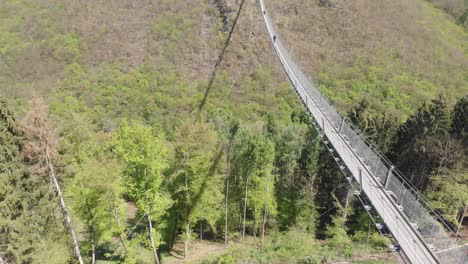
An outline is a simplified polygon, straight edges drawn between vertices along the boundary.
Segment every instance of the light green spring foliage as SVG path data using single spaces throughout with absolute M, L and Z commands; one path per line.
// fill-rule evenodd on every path
M 97 247 L 106 242 L 112 242 L 112 237 L 120 235 L 123 231 L 120 225 L 123 215 L 123 201 L 121 197 L 123 189 L 120 166 L 117 162 L 110 160 L 96 160 L 87 161 L 78 171 L 68 188 L 67 193 L 73 195 L 72 206 L 74 213 L 84 225 L 83 236 L 86 240 L 85 249 L 90 250 L 90 244 L 93 240 Z
M 332 222 L 327 228 L 326 233 L 329 238 L 329 246 L 335 250 L 336 250 L 338 254 L 342 255 L 347 258 L 351 257 L 353 248 L 351 238 L 348 236 L 344 218 L 345 210 L 350 210 L 349 208 L 345 209 L 336 198 L 334 195 L 335 201 L 335 205 L 338 209 L 338 213 L 332 218 Z
M 350 217 L 348 219 L 354 220 L 353 223 L 349 223 L 349 220 L 347 225 L 350 231 L 351 229 L 355 233 L 349 236 L 353 242 L 353 251 L 364 250 L 369 253 L 372 252 L 378 252 L 387 249 L 390 244 L 392 243 L 390 239 L 380 234 L 378 230 L 374 227 L 375 225 L 373 221 L 369 216 L 367 211 L 364 208 L 360 207 L 358 208 L 354 208 L 353 212 L 350 213 Z
M 162 185 L 165 181 L 164 171 L 168 168 L 168 151 L 164 141 L 164 137 L 160 134 L 156 134 L 152 128 L 139 124 L 129 124 L 124 120 L 114 135 L 112 142 L 114 151 L 124 163 L 123 176 L 123 180 L 125 188 L 125 193 L 135 202 L 140 214 L 151 215 L 152 219 L 155 223 L 155 227 L 152 232 L 155 242 L 155 246 L 158 247 L 163 244 L 161 231 L 165 226 L 165 222 L 161 221 L 166 214 L 173 202 Z M 147 238 L 146 243 L 141 243 L 147 248 L 152 248 Z
M 238 193 L 241 193 L 244 198 L 246 185 L 247 185 L 247 204 L 249 215 L 253 215 L 252 229 L 257 230 L 262 220 L 267 209 L 267 215 L 272 217 L 277 214 L 275 194 L 275 184 L 274 165 L 275 151 L 273 143 L 261 132 L 242 129 L 235 138 L 233 146 L 232 157 L 232 165 L 233 169 L 231 178 L 237 182 Z M 238 208 L 243 208 L 244 199 L 237 199 Z
M 364 98 L 369 100 L 372 105 L 372 108 L 378 112 L 388 112 L 392 114 L 404 117 L 408 115 L 414 110 L 414 106 L 425 100 L 432 98 L 438 91 L 437 86 L 411 72 L 403 62 L 399 61 L 394 61 L 396 51 L 386 49 L 382 49 L 378 54 L 372 56 L 373 63 L 369 64 L 366 58 L 357 58 L 355 62 L 351 65 L 331 65 L 316 76 L 319 87 L 324 93 L 329 98 L 337 104 L 341 109 L 345 109 L 360 101 Z M 417 93 L 416 97 L 413 93 Z
M 278 130 L 274 136 L 275 144 L 275 166 L 277 173 L 277 179 L 278 185 L 276 198 L 278 205 L 278 221 L 281 230 L 285 230 L 287 227 L 302 224 L 312 226 L 313 221 L 302 221 L 314 215 L 311 209 L 312 203 L 308 202 L 312 194 L 307 190 L 300 187 L 297 185 L 307 185 L 311 182 L 307 182 L 307 170 L 303 172 L 299 172 L 301 164 L 301 157 L 305 147 L 312 151 L 315 145 L 309 146 L 310 141 L 306 136 L 307 128 L 304 124 L 294 123 Z M 306 163 L 313 164 L 313 161 L 309 160 Z M 313 174 L 312 170 L 308 171 Z
M 135 70 L 126 71 L 119 63 L 103 63 L 98 70 L 93 70 L 88 67 L 78 63 L 73 63 L 64 69 L 64 77 L 59 84 L 59 88 L 52 93 L 52 105 L 55 111 L 60 127 L 67 127 L 76 122 L 81 125 L 92 126 L 93 132 L 104 131 L 110 131 L 118 127 L 121 117 L 129 120 L 143 122 L 155 126 L 166 135 L 168 139 L 172 139 L 176 136 L 174 126 L 181 123 L 181 118 L 185 118 L 189 112 L 196 107 L 196 102 L 190 95 L 191 86 L 177 74 L 171 71 L 164 71 L 154 65 L 154 61 L 149 59 Z
M 237 137 L 233 152 L 229 213 L 230 231 L 238 229 L 244 191 L 243 181 L 250 176 L 247 221 L 255 233 L 267 204 L 270 229 L 287 229 L 296 224 L 309 228 L 275 236 L 262 252 L 246 254 L 260 264 L 293 259 L 301 263 L 314 263 L 317 259 L 298 256 L 315 254 L 312 235 L 315 217 L 313 200 L 316 196 L 312 178 L 316 173 L 318 155 L 310 154 L 304 159 L 305 147 L 304 129 L 292 116 L 302 111 L 295 95 L 274 64 L 267 65 L 272 54 L 266 49 L 270 44 L 256 30 L 256 4 L 247 5 L 226 58 L 228 67 L 222 69 L 215 81 L 203 113 L 209 124 L 184 122 L 197 107 L 205 92 L 206 80 L 225 34 L 219 31 L 221 25 L 218 10 L 210 2 L 158 0 L 152 2 L 158 15 L 152 17 L 149 40 L 134 40 L 143 47 L 146 58 L 129 68 L 119 61 L 125 57 L 90 65 L 83 58 L 88 57 L 86 45 L 97 41 L 92 35 L 66 31 L 68 19 L 62 13 L 67 2 L 52 0 L 5 0 L 0 5 L 0 90 L 15 100 L 14 107 L 20 114 L 24 107 L 21 98 L 33 91 L 50 92 L 49 103 L 55 126 L 62 137 L 60 150 L 66 196 L 77 193 L 77 198 L 97 210 L 89 216 L 81 203 L 73 203 L 72 213 L 78 225 L 100 229 L 108 214 L 97 209 L 106 207 L 104 200 L 97 198 L 115 187 L 118 199 L 124 195 L 137 204 L 140 216 L 152 209 L 157 244 L 163 239 L 160 230 L 165 229 L 173 219 L 164 217 L 169 208 L 186 215 L 192 224 L 205 220 L 214 229 L 221 230 L 220 220 L 224 212 L 224 178 L 226 170 L 222 137 L 233 120 L 238 119 L 250 130 Z M 396 47 L 384 47 L 377 45 L 370 51 L 352 53 L 352 63 L 314 60 L 306 68 L 320 67 L 314 79 L 320 88 L 343 110 L 348 110 L 362 98 L 370 98 L 370 113 L 389 112 L 404 119 L 418 107 L 421 101 L 430 99 L 443 89 L 452 98 L 466 92 L 466 72 L 453 57 L 463 58 L 465 34 L 437 10 L 425 4 L 423 11 L 429 15 L 411 26 L 430 29 L 428 38 L 416 37 L 412 47 L 430 49 L 430 58 L 410 61 L 413 57 Z M 444 175 L 434 177 L 434 204 L 453 216 L 462 199 L 467 174 Z M 62 264 L 68 257 L 63 239 L 46 237 L 41 243 L 13 249 L 20 258 L 27 259 L 31 248 L 35 248 L 32 262 L 43 263 L 50 259 Z M 128 263 L 143 263 L 152 261 L 147 234 L 143 229 L 129 241 Z M 330 226 L 331 243 L 340 247 L 347 234 L 340 226 L 338 213 L 335 224 Z M 13 235 L 26 240 L 31 220 L 28 216 L 13 226 Z M 94 180 L 107 181 L 121 178 L 122 190 L 114 186 L 90 185 Z M 285 30 L 302 29 L 295 36 L 305 36 L 311 27 L 284 23 Z M 12 195 L 6 201 L 19 205 L 32 196 Z M 1 186 L 0 197 L 7 192 L 15 194 L 16 185 L 9 183 Z M 277 123 L 276 133 L 264 128 L 267 117 Z M 174 180 L 167 178 L 186 156 L 191 157 L 183 163 Z M 106 242 L 112 235 L 115 242 L 117 232 L 101 231 L 102 242 Z M 109 140 L 119 161 L 115 161 L 102 153 L 109 154 Z M 238 259 L 227 256 L 221 263 L 233 263 Z M 121 117 L 132 121 L 119 127 Z M 113 35 L 106 32 L 97 34 L 101 39 Z M 167 188 L 175 202 L 162 189 L 169 180 Z M 455 193 L 448 191 L 451 184 L 457 184 Z M 21 174 L 16 172 L 10 180 L 21 179 Z M 186 227 L 179 222 L 175 233 Z M 0 219 L 0 224 L 10 224 L 10 220 Z M 362 231 L 352 238 L 362 240 Z M 127 228 L 132 219 L 124 219 Z M 25 193 L 30 193 L 34 186 L 29 186 Z M 100 250 L 107 249 L 107 244 L 103 243 Z M 190 180 L 185 188 L 185 176 Z
M 269 139 L 262 135 L 257 135 L 252 138 L 250 144 L 255 145 L 250 147 L 255 148 L 249 156 L 255 160 L 255 169 L 248 177 L 250 177 L 249 188 L 249 199 L 248 204 L 249 208 L 254 209 L 254 220 L 257 225 L 264 220 L 263 216 L 272 217 L 277 215 L 275 195 L 275 175 L 273 175 L 275 151 L 273 143 Z
M 279 232 L 267 237 L 262 247 L 253 247 L 249 245 L 240 245 L 229 248 L 226 253 L 219 256 L 205 258 L 199 263 L 208 264 L 220 263 L 224 264 L 247 263 L 253 263 L 257 264 L 264 263 L 271 263 L 275 264 L 286 263 L 311 264 L 318 264 L 334 255 L 334 253 L 325 251 L 316 241 L 313 237 L 309 235 L 306 231 L 298 228 L 292 228 L 289 232 L 279 233 Z
M 150 213 L 155 216 L 155 220 L 164 215 L 171 202 L 163 190 L 161 190 L 161 186 L 164 181 L 164 170 L 168 168 L 168 151 L 162 135 L 155 134 L 152 128 L 139 124 L 129 125 L 125 120 L 116 132 L 113 141 L 114 152 L 122 159 L 125 165 L 123 170 L 124 176 L 123 178 L 126 192 L 136 203 L 139 210 L 144 213 Z
M 468 191 L 465 184 L 468 182 L 468 173 L 465 169 L 457 172 L 445 171 L 431 177 L 432 182 L 428 196 L 431 201 L 432 206 L 442 211 L 446 217 L 454 223 L 459 223 L 459 216 L 460 208 L 463 208 L 468 202 Z
M 176 165 L 174 172 L 176 177 L 174 194 L 177 200 L 178 212 L 184 216 L 185 220 L 193 224 L 204 219 L 213 228 L 221 216 L 223 202 L 223 178 L 220 173 L 220 168 L 224 149 L 220 143 L 216 132 L 212 129 L 211 125 L 188 119 L 181 126 L 177 128 L 177 142 L 175 148 L 175 159 Z
M 278 137 L 276 146 L 276 153 L 277 155 L 276 160 L 277 164 L 276 165 L 279 171 L 281 177 L 287 180 L 293 178 L 294 174 L 298 167 L 298 161 L 304 146 L 308 142 L 305 140 L 306 132 L 306 126 L 302 124 L 293 124 L 293 125 L 285 127 L 280 131 Z

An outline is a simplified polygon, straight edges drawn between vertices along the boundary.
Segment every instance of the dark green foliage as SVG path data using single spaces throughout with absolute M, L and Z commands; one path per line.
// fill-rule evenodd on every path
M 457 102 L 454 107 L 452 119 L 452 132 L 454 133 L 455 137 L 462 140 L 466 149 L 468 146 L 468 95 L 463 96 L 465 97 L 460 98 Z
M 459 99 L 452 112 L 444 97 L 440 97 L 429 104 L 425 104 L 399 128 L 396 141 L 392 151 L 400 169 L 410 177 L 412 183 L 421 190 L 427 192 L 433 206 L 445 214 L 447 218 L 456 223 L 458 211 L 462 209 L 466 201 L 467 190 L 466 181 L 466 150 L 467 104 L 466 96 Z
M 352 108 L 348 116 L 349 119 L 363 135 L 367 139 L 382 153 L 387 153 L 393 144 L 398 124 L 396 118 L 391 117 L 389 113 L 386 112 L 382 114 L 376 113 L 372 114 L 372 110 L 369 102 L 364 98 L 356 107 Z
M 227 32 L 229 30 L 228 26 L 228 16 L 231 10 L 228 7 L 225 0 L 214 0 L 215 4 L 219 11 L 220 17 L 222 21 L 222 26 L 223 24 L 222 30 L 223 32 Z
M 20 147 L 22 143 L 21 134 L 17 129 L 15 121 L 11 113 L 6 106 L 6 103 L 2 100 L 0 103 L 0 139 L 2 144 L 0 146 L 0 225 L 0 243 L 4 248 L 1 249 L 7 261 L 20 261 L 24 258 L 23 254 L 29 250 L 28 246 L 21 245 L 21 236 L 24 230 L 20 230 L 23 223 L 18 223 L 22 217 L 25 209 L 22 203 L 22 193 L 15 194 L 15 190 L 22 189 L 22 172 L 20 169 L 21 164 Z
M 314 226 L 315 211 L 314 204 L 310 202 L 314 199 L 316 191 L 314 187 L 314 179 L 317 172 L 316 168 L 317 164 L 319 139 L 314 129 L 305 124 L 309 120 L 297 120 L 302 121 L 283 128 L 276 137 L 276 166 L 278 170 L 279 178 L 276 184 L 276 198 L 278 201 L 278 222 L 280 230 L 286 230 L 293 226 L 298 225 L 302 226 L 312 234 L 315 230 Z
M 27 142 L 24 134 L 20 131 L 12 114 L 7 108 L 3 100 L 0 106 L 0 142 L 3 142 L 0 146 L 0 243 L 0 253 L 8 262 L 17 263 L 35 263 L 43 261 L 55 254 L 62 254 L 66 249 L 59 247 L 54 247 L 49 250 L 43 244 L 48 243 L 53 243 L 64 239 L 60 237 L 63 235 L 62 224 L 53 193 L 50 192 L 48 176 L 42 177 L 34 177 L 27 168 L 23 159 L 22 146 Z M 69 258 L 66 254 L 52 261 L 56 264 Z
M 318 167 L 317 176 L 315 184 L 317 191 L 314 202 L 316 203 L 317 211 L 320 215 L 318 219 L 317 230 L 316 234 L 320 238 L 325 238 L 325 228 L 332 220 L 332 216 L 337 213 L 336 202 L 336 197 L 341 203 L 345 198 L 348 191 L 348 184 L 331 155 L 330 156 L 329 150 L 322 146 L 321 145 L 318 161 Z
M 441 96 L 429 104 L 425 104 L 398 129 L 397 140 L 394 145 L 393 154 L 398 159 L 397 166 L 410 178 L 412 183 L 421 190 L 425 190 L 429 181 L 429 174 L 442 168 L 450 168 L 458 161 L 457 156 L 458 152 L 454 152 L 455 145 L 450 143 L 451 118 L 450 111 L 445 98 Z

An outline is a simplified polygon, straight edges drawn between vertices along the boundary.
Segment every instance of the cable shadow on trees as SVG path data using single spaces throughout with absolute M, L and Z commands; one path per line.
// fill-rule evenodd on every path
M 214 80 L 215 80 L 221 64 L 224 59 L 225 53 L 231 42 L 232 35 L 234 31 L 241 13 L 245 0 L 241 0 L 243 1 L 241 2 L 234 21 L 221 51 L 216 62 L 215 66 L 210 78 L 203 98 L 202 101 L 199 106 L 198 113 L 200 114 L 203 109 L 205 105 L 210 92 L 213 86 Z

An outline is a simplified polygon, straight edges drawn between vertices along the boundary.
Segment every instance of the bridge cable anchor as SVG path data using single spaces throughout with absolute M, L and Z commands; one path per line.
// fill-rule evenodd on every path
M 390 182 L 390 178 L 392 174 L 395 167 L 392 165 L 389 170 L 387 174 L 387 176 L 385 180 L 385 183 L 384 188 L 387 189 L 388 189 L 388 187 Z

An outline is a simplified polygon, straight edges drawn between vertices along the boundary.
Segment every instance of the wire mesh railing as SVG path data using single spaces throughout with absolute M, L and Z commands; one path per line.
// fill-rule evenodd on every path
M 271 20 L 268 14 L 264 10 L 264 14 L 268 30 L 278 56 L 283 67 L 289 76 L 296 76 L 291 80 L 300 96 L 306 104 L 309 96 L 328 120 L 366 166 L 367 168 L 393 198 L 396 203 L 401 206 L 407 218 L 420 233 L 426 243 L 437 252 L 444 252 L 438 255 L 444 263 L 468 263 L 468 258 L 462 247 L 459 247 L 454 232 L 441 215 L 431 208 L 427 199 L 415 189 L 385 156 L 380 153 L 366 137 L 355 127 L 344 119 L 344 117 L 337 112 L 331 102 L 324 96 L 319 91 L 302 72 L 293 60 L 291 56 L 278 37 L 272 26 Z M 299 87 L 305 90 L 300 92 Z

